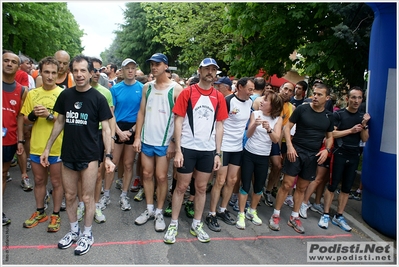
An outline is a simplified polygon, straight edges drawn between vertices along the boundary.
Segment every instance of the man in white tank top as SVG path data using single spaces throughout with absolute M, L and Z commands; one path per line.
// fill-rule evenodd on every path
M 180 85 L 168 78 L 165 71 L 168 69 L 168 60 L 166 56 L 160 53 L 156 53 L 149 59 L 151 70 L 155 80 L 145 84 L 142 91 L 142 98 L 136 124 L 136 132 L 133 147 L 137 153 L 141 152 L 141 160 L 143 171 L 143 184 L 146 197 L 147 208 L 135 221 L 136 226 L 144 224 L 150 219 L 155 219 L 155 231 L 159 232 L 163 232 L 166 227 L 162 213 L 164 202 L 166 198 L 168 190 L 168 180 L 167 176 L 169 159 L 174 156 L 175 146 L 172 140 L 174 129 L 174 116 L 172 110 L 177 97 L 183 89 Z M 154 199 L 153 197 L 155 188 L 153 176 L 155 176 L 157 183 L 157 205 L 155 209 L 154 205 Z

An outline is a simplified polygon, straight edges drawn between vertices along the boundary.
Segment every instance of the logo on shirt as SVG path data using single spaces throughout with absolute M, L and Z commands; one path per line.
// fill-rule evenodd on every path
M 241 111 L 237 108 L 235 108 L 231 111 L 232 112 L 230 113 L 235 115 L 239 113 Z
M 13 106 L 17 105 L 17 101 L 15 100 L 10 100 L 10 104 Z
M 81 103 L 83 102 L 76 102 L 74 105 L 75 108 L 77 109 L 81 109 L 83 104 Z

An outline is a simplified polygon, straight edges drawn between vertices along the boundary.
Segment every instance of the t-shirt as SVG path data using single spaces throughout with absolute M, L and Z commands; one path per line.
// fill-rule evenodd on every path
M 65 115 L 66 119 L 64 129 L 64 134 L 61 153 L 62 160 L 68 162 L 88 162 L 98 160 L 100 153 L 98 143 L 98 128 L 99 122 L 112 118 L 112 114 L 110 110 L 109 106 L 105 97 L 95 89 L 91 87 L 88 91 L 82 92 L 78 92 L 75 86 L 67 90 L 63 90 L 59 96 L 54 106 L 54 110 L 60 114 Z
M 6 129 L 5 136 L 2 137 L 2 145 L 5 146 L 13 145 L 17 144 L 18 139 L 17 136 L 17 118 L 21 108 L 22 102 L 22 85 L 15 81 L 11 84 L 5 83 L 3 80 L 2 97 L 2 127 Z
M 301 105 L 296 108 L 289 119 L 289 121 L 295 124 L 296 122 L 296 131 L 294 137 L 293 135 L 292 143 L 307 150 L 311 151 L 318 152 L 326 135 L 327 132 L 332 132 L 334 129 L 334 122 L 333 117 L 331 112 L 324 110 L 321 112 L 317 112 L 313 110 L 310 104 Z
M 297 107 L 303 103 L 304 102 L 304 98 L 303 98 L 299 100 L 295 99 L 295 97 L 293 97 L 290 99 L 290 103 L 292 104 L 296 107 Z
M 146 144 L 154 146 L 168 146 L 173 135 L 174 129 L 174 115 L 172 111 L 174 104 L 174 88 L 177 83 L 173 82 L 167 89 L 161 90 L 156 89 L 154 85 L 155 81 L 151 81 L 148 86 L 148 89 L 146 93 L 146 99 L 145 116 L 141 134 L 141 141 Z
M 364 112 L 358 111 L 354 113 L 349 112 L 345 107 L 345 109 L 341 109 L 333 113 L 334 121 L 334 126 L 336 126 L 338 131 L 346 130 L 351 128 L 356 125 L 361 123 L 363 119 Z M 351 134 L 344 136 L 340 138 L 334 138 L 334 147 L 337 148 L 339 147 L 349 153 L 356 154 L 360 152 L 359 144 L 361 139 L 360 132 Z
M 225 99 L 222 93 L 221 93 L 212 87 L 207 90 L 200 88 L 198 84 L 196 84 L 184 89 L 180 94 L 176 101 L 173 111 L 178 116 L 184 117 L 182 128 L 181 146 L 190 149 L 202 151 L 213 151 L 216 149 L 215 134 L 215 121 L 222 121 L 228 118 L 228 114 Z
M 117 122 L 122 122 L 135 123 L 137 119 L 137 115 L 139 110 L 142 96 L 142 92 L 143 84 L 137 81 L 133 85 L 128 85 L 123 81 L 117 84 L 116 84 L 110 89 L 112 96 L 114 107 L 114 114 Z
M 29 81 L 28 74 L 24 71 L 20 69 L 18 69 L 15 76 L 15 81 L 19 83 L 23 86 L 29 87 Z
M 245 100 L 241 100 L 234 94 L 230 94 L 225 98 L 229 117 L 225 120 L 223 124 L 224 130 L 221 149 L 222 151 L 231 152 L 235 152 L 242 151 L 243 147 L 243 137 L 245 129 L 251 113 L 252 101 L 251 99 Z
M 109 106 L 109 107 L 113 107 L 112 96 L 112 95 L 109 89 L 106 88 L 99 84 L 98 84 L 95 86 L 92 87 L 94 88 L 100 92 L 106 99 Z M 99 127 L 99 129 L 102 129 L 102 126 L 100 122 Z
M 63 89 L 58 86 L 51 90 L 45 90 L 41 87 L 29 91 L 26 98 L 23 106 L 21 112 L 24 116 L 28 116 L 36 105 L 41 105 L 47 108 L 49 112 L 55 115 L 58 115 L 53 109 L 55 103 L 59 95 L 63 90 Z M 45 148 L 50 135 L 54 125 L 54 121 L 47 121 L 46 118 L 40 117 L 34 122 L 32 129 L 30 147 L 30 153 L 34 155 L 41 155 Z M 58 136 L 50 150 L 49 156 L 60 156 L 61 152 L 61 148 L 63 136 L 63 132 L 62 130 L 59 136 Z

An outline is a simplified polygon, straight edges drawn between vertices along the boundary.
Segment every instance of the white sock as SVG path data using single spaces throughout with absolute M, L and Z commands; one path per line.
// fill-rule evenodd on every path
M 92 226 L 86 227 L 88 226 L 84 226 L 84 230 L 83 234 L 89 236 L 91 236 L 91 232 Z
M 220 213 L 224 213 L 226 209 L 227 208 L 223 208 L 219 206 L 219 209 Z
M 76 222 L 70 223 L 71 229 L 71 231 L 77 233 L 79 230 L 79 225 L 77 220 Z
M 172 218 L 170 225 L 176 225 L 177 229 L 178 227 L 178 220 L 173 220 Z
M 198 223 L 199 225 L 201 221 L 199 220 L 193 219 L 192 226 L 193 228 L 197 227 Z
M 274 215 L 280 216 L 280 210 L 278 210 L 274 209 L 273 214 Z
M 147 209 L 149 213 L 153 213 L 154 211 L 154 205 L 152 204 L 147 204 Z
M 156 216 L 158 214 L 162 214 L 163 209 L 158 209 L 158 207 L 155 211 Z
M 299 217 L 299 213 L 297 212 L 292 211 L 291 216 L 295 218 Z

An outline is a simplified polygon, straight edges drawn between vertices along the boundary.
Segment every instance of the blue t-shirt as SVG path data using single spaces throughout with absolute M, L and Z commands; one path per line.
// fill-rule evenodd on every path
M 113 101 L 114 109 L 114 114 L 117 122 L 124 122 L 135 123 L 137 119 L 137 115 L 139 110 L 142 96 L 142 92 L 143 84 L 137 81 L 132 85 L 128 85 L 123 81 L 118 83 L 111 87 L 110 91 L 111 91 Z

